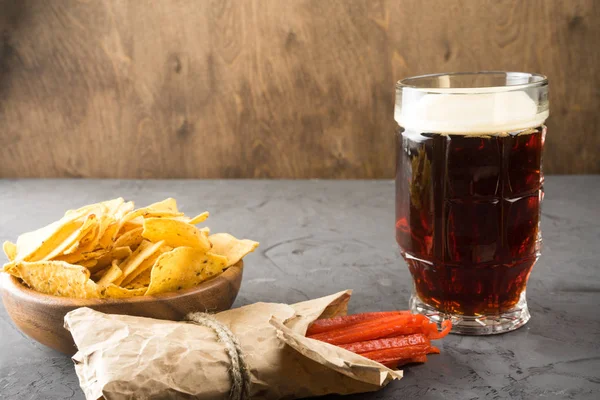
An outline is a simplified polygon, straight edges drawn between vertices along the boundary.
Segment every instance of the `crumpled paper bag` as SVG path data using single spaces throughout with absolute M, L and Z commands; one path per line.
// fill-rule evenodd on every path
M 128 399 L 228 399 L 231 386 L 229 371 L 230 359 L 212 329 L 187 322 L 176 322 L 129 316 L 104 314 L 88 308 L 78 308 L 65 316 L 65 327 L 70 331 L 79 350 L 73 357 L 80 384 L 88 400 L 95 400 L 103 397 L 109 400 Z M 215 314 L 216 319 L 228 327 L 239 340 L 250 375 L 250 394 L 252 399 L 291 399 L 335 393 L 344 394 L 374 391 L 401 377 L 403 372 L 390 370 L 382 365 L 336 346 L 310 339 L 304 336 L 308 326 L 317 318 L 345 314 L 351 291 L 345 291 L 333 295 L 292 305 L 272 303 L 257 303 Z

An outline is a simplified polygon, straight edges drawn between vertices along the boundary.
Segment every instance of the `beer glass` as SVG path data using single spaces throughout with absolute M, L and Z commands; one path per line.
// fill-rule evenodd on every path
M 540 255 L 540 208 L 543 197 L 542 153 L 546 131 L 544 123 L 549 114 L 547 77 L 535 74 L 512 72 L 475 72 L 428 75 L 404 79 L 397 84 L 395 118 L 399 127 L 397 134 L 396 199 L 396 239 L 414 280 L 414 289 L 410 302 L 411 311 L 425 315 L 437 322 L 451 318 L 454 333 L 477 335 L 497 334 L 513 330 L 525 324 L 530 318 L 526 298 L 526 284 L 533 266 Z

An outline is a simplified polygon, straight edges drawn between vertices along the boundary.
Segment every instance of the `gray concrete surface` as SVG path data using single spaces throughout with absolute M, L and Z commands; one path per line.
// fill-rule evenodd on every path
M 262 242 L 259 250 L 247 258 L 243 285 L 236 306 L 259 301 L 296 302 L 350 288 L 355 290 L 350 307 L 352 312 L 406 308 L 412 282 L 394 240 L 394 194 L 392 181 L 130 181 L 74 180 L 2 180 L 0 184 L 0 240 L 15 239 L 19 233 L 35 229 L 60 217 L 65 209 L 118 196 L 134 200 L 140 206 L 171 196 L 177 198 L 181 208 L 189 215 L 210 210 L 209 226 L 215 231 L 225 231 Z M 534 268 L 528 287 L 528 297 L 532 318 L 526 326 L 512 333 L 489 337 L 465 337 L 450 335 L 441 346 L 442 354 L 431 356 L 428 364 L 406 368 L 404 379 L 376 393 L 348 397 L 352 399 L 485 399 L 532 398 L 555 399 L 600 399 L 600 211 L 600 176 L 553 176 L 547 178 L 543 225 L 544 246 L 542 258 Z M 71 360 L 25 337 L 14 327 L 4 309 L 0 307 L 0 399 L 83 399 Z

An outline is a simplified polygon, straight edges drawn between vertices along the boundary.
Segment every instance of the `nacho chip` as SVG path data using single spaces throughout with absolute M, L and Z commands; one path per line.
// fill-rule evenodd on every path
M 209 216 L 209 212 L 206 211 L 192 218 L 188 223 L 194 225 L 198 224 L 205 221 Z
M 112 221 L 106 228 L 103 234 L 99 237 L 97 246 L 101 248 L 108 248 L 112 246 L 114 238 L 116 235 L 118 227 L 118 222 Z
M 138 217 L 148 218 L 155 217 L 172 217 L 183 216 L 184 214 L 178 211 L 176 201 L 172 197 L 150 205 L 144 208 L 132 211 L 124 215 L 121 219 L 118 231 L 126 223 Z
M 162 254 L 157 260 L 151 272 L 151 280 L 146 294 L 149 295 L 167 292 L 172 292 L 193 287 L 217 275 L 226 267 L 227 259 L 221 256 L 204 252 L 194 248 L 188 247 L 178 247 L 169 252 Z
M 113 248 L 122 247 L 131 247 L 129 248 L 134 249 L 142 242 L 143 238 L 142 236 L 143 228 L 141 227 L 130 231 L 118 237 L 113 244 Z
M 235 264 L 246 255 L 251 252 L 252 252 L 258 247 L 259 243 L 251 240 L 245 239 L 240 240 L 227 233 L 219 233 L 208 236 L 212 245 L 211 252 L 227 258 L 227 267 Z
M 99 239 L 99 235 L 100 227 L 97 223 L 92 228 L 81 241 L 78 246 L 78 251 L 83 252 L 89 252 L 95 250 L 97 246 Z
M 97 297 L 96 285 L 89 278 L 90 273 L 86 268 L 78 265 L 74 265 L 59 261 L 47 261 L 29 262 L 17 261 L 11 266 L 7 272 L 22 279 L 26 285 L 39 292 L 62 297 L 82 298 Z
M 60 220 L 39 230 L 21 235 L 17 240 L 17 259 L 25 261 L 37 261 L 43 259 L 57 247 L 71 236 L 76 231 L 80 228 L 83 222 L 76 220 L 67 220 L 66 222 Z
M 144 219 L 142 217 L 138 217 L 130 221 L 125 222 L 120 228 L 118 235 L 121 235 L 132 230 L 137 229 L 143 227 L 143 223 Z
M 126 277 L 120 282 L 120 286 L 126 287 L 127 285 L 139 276 L 139 275 L 147 270 L 150 270 L 154 265 L 159 256 L 165 252 L 161 248 L 156 251 L 151 255 L 139 264 L 139 266 L 131 271 L 132 272 L 127 273 Z
M 113 260 L 111 267 L 108 268 L 101 278 L 97 282 L 98 287 L 105 287 L 114 282 L 124 274 L 118 264 L 117 260 Z
M 146 290 L 150 283 L 151 276 L 151 272 L 152 268 L 149 268 L 144 271 L 140 273 L 137 277 L 130 282 L 126 284 L 122 284 L 122 286 L 128 289 L 136 289 L 144 287 Z
M 79 262 L 77 265 L 80 265 L 88 269 L 89 270 L 93 269 L 96 265 L 97 264 L 97 260 L 95 259 L 90 259 Z
M 92 273 L 90 277 L 94 282 L 96 282 L 101 279 L 108 270 L 111 267 L 106 267 L 104 268 L 99 270 Z
M 133 201 L 129 201 L 121 204 L 118 209 L 117 209 L 113 215 L 114 219 L 116 220 L 120 220 L 128 213 L 134 210 L 134 203 Z
M 67 210 L 64 215 L 65 217 L 78 218 L 87 215 L 92 214 L 101 215 L 107 213 L 109 209 L 108 204 L 114 201 L 119 201 L 117 199 L 96 203 L 84 206 L 77 209 L 71 210 Z
M 17 252 L 17 245 L 9 241 L 5 241 L 3 244 L 3 250 L 9 260 L 9 261 L 13 261 L 15 259 Z
M 98 222 L 95 214 L 89 214 L 85 219 L 80 228 L 76 231 L 61 245 L 55 248 L 51 254 L 45 257 L 45 259 L 51 259 L 56 256 L 62 254 L 69 254 L 77 251 L 79 248 L 87 243 L 85 240 L 90 240 L 89 237 L 90 233 L 95 229 Z
M 129 247 L 116 247 L 104 255 L 97 259 L 97 263 L 94 269 L 98 269 L 103 268 L 110 266 L 113 260 L 121 260 L 130 256 L 133 253 Z
M 98 250 L 94 251 L 81 253 L 80 251 L 66 255 L 61 255 L 54 258 L 53 260 L 59 261 L 63 261 L 72 264 L 78 264 L 84 261 L 91 259 L 97 259 L 101 257 L 108 252 L 105 250 Z
M 150 257 L 159 250 L 163 243 L 162 241 L 156 243 L 152 243 L 147 241 L 143 241 L 135 251 L 128 258 L 124 260 L 120 267 L 123 273 L 119 279 L 115 281 L 115 284 L 120 285 L 126 278 L 140 267 L 144 261 Z M 154 263 L 145 266 L 146 269 Z
M 210 250 L 210 243 L 205 235 L 202 234 L 199 229 L 194 226 L 181 221 L 167 218 L 148 218 L 144 220 L 144 226 L 142 234 L 143 237 L 153 242 L 163 241 L 167 245 L 174 247 L 182 246 L 195 248 L 199 250 L 206 251 Z
M 113 298 L 117 299 L 122 298 L 127 298 L 139 296 L 143 296 L 146 292 L 146 288 L 132 289 L 128 289 L 112 284 L 107 285 L 109 286 L 104 287 L 99 290 L 101 297 L 106 298 Z

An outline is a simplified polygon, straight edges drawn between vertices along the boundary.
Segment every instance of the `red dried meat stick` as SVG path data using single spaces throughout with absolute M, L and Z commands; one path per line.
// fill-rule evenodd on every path
M 422 316 L 422 328 L 419 333 L 422 333 L 429 337 L 430 336 L 438 333 L 437 327 L 436 323 L 430 322 L 426 317 Z M 395 334 L 391 334 L 393 335 L 385 336 L 386 337 L 396 337 L 399 335 Z M 416 315 L 420 315 L 418 314 L 413 314 Z
M 358 354 L 373 351 L 385 349 L 389 348 L 406 347 L 417 345 L 425 345 L 430 346 L 430 342 L 428 338 L 425 334 L 413 334 L 415 335 L 401 336 L 390 338 L 385 338 L 368 341 L 359 342 L 341 345 L 338 346 Z
M 452 324 L 450 320 L 444 320 L 442 323 L 442 331 L 438 332 L 436 327 L 435 333 L 430 334 L 429 336 L 430 340 L 435 340 L 440 339 L 448 335 L 450 332 L 452 328 Z
M 360 354 L 362 356 L 381 363 L 396 360 L 404 359 L 408 359 L 419 356 L 424 356 L 427 352 L 429 347 L 425 345 L 417 345 L 415 346 L 405 347 L 399 348 L 395 348 L 380 350 L 364 353 Z
M 395 360 L 384 362 L 382 364 L 391 369 L 397 369 L 397 368 L 407 364 L 414 363 L 425 363 L 427 360 L 427 356 L 418 356 L 409 359 L 405 359 Z
M 405 314 L 405 315 L 410 314 L 410 311 L 389 311 L 385 312 L 372 312 L 322 319 L 316 320 L 310 325 L 305 336 L 309 336 L 325 332 L 350 326 L 360 322 L 377 319 L 382 317 Z
M 418 333 L 423 333 L 422 322 L 428 319 L 422 315 L 396 315 L 375 320 L 359 323 L 352 326 L 309 336 L 310 338 L 337 345 L 377 339 L 384 337 L 406 335 Z

